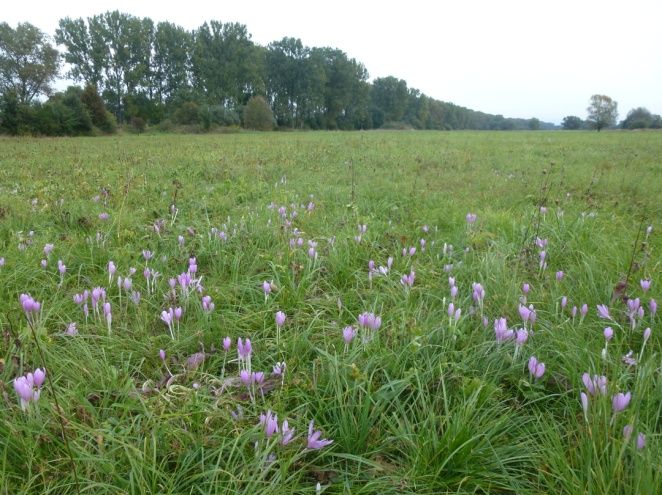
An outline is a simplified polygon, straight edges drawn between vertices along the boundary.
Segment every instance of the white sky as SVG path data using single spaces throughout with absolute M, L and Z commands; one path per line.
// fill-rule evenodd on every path
M 29 22 L 52 35 L 61 17 L 85 17 L 115 9 L 156 21 L 169 20 L 190 30 L 211 19 L 245 23 L 255 42 L 265 45 L 284 36 L 299 37 L 307 46 L 330 46 L 339 48 L 363 63 L 373 78 L 394 75 L 432 97 L 474 109 L 510 117 L 535 118 L 558 123 L 567 115 L 585 116 L 589 98 L 594 93 L 607 94 L 619 103 L 619 121 L 634 107 L 644 106 L 654 113 L 662 114 L 662 57 L 660 35 L 662 0 L 546 0 L 377 1 L 251 0 L 186 0 L 182 2 L 143 0 L 87 0 L 31 1 L 3 0 L 0 19 L 14 26 L 18 22 Z

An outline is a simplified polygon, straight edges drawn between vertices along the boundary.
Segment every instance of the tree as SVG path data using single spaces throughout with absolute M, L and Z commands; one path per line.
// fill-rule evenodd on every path
M 535 118 L 532 118 L 527 121 L 527 125 L 529 130 L 539 130 L 541 124 L 539 119 Z
M 583 128 L 583 123 L 582 119 L 576 116 L 565 116 L 562 122 L 562 128 L 565 130 L 577 130 Z
M 628 112 L 626 119 L 621 123 L 621 127 L 625 129 L 633 129 L 654 128 L 659 127 L 660 116 L 652 114 L 649 110 L 643 107 L 638 107 Z
M 253 96 L 248 102 L 244 110 L 244 127 L 251 129 L 265 131 L 271 130 L 273 127 L 273 114 L 266 100 L 261 96 Z
M 51 93 L 50 83 L 56 78 L 59 68 L 59 54 L 50 44 L 46 35 L 37 28 L 29 23 L 19 23 L 15 30 L 4 21 L 0 26 L 0 94 L 12 90 L 20 104 L 28 104 L 38 95 Z
M 617 106 L 617 102 L 611 99 L 609 96 L 596 94 L 591 97 L 589 106 L 587 109 L 588 114 L 587 121 L 589 124 L 599 132 L 602 128 L 613 126 L 616 122 L 618 115 Z

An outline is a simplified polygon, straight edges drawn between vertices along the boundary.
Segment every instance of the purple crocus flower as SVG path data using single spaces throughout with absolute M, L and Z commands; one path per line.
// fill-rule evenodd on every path
M 639 433 L 637 437 L 636 444 L 637 449 L 641 450 L 641 449 L 645 448 L 646 442 L 646 438 L 644 434 L 643 433 Z
M 356 334 L 356 330 L 351 326 L 346 326 L 343 330 L 343 339 L 345 343 L 345 344 L 349 344 L 354 338 Z
M 614 413 L 618 413 L 622 411 L 629 405 L 631 398 L 631 394 L 632 393 L 628 392 L 624 394 L 620 392 L 612 397 L 612 406 Z
M 650 288 L 651 284 L 651 280 L 649 279 L 642 279 L 641 281 L 640 279 L 640 284 L 644 292 L 647 292 Z
M 478 303 L 482 303 L 483 299 L 484 299 L 485 293 L 484 289 L 480 283 L 472 283 L 472 297 L 474 301 Z
M 568 300 L 566 296 L 563 296 L 561 300 L 561 309 L 565 309 L 565 308 L 567 305 Z
M 473 213 L 467 213 L 465 219 L 468 225 L 469 224 L 470 225 L 475 223 L 477 219 L 477 215 Z
M 494 327 L 495 335 L 497 342 L 503 342 L 511 339 L 514 335 L 514 331 L 508 328 L 506 318 L 500 318 L 494 321 Z
M 649 304 L 649 308 L 651 315 L 651 316 L 655 316 L 655 315 L 657 311 L 657 302 L 654 300 L 656 299 L 650 299 Z
M 607 377 L 594 375 L 592 377 L 587 373 L 582 374 L 582 381 L 588 392 L 591 396 L 595 396 L 599 393 L 603 395 L 607 395 Z
M 223 340 L 223 348 L 225 352 L 228 352 L 231 347 L 231 340 L 229 336 L 226 336 Z
M 545 365 L 543 362 L 539 362 L 535 356 L 531 356 L 528 363 L 528 368 L 531 376 L 536 379 L 542 377 L 545 371 Z
M 26 410 L 30 401 L 34 400 L 34 393 L 33 386 L 25 375 L 14 379 L 14 388 L 20 400 L 22 410 Z
M 605 340 L 608 341 L 610 341 L 613 337 L 614 332 L 612 328 L 610 327 L 606 327 L 603 332 Z
M 588 311 L 588 306 L 587 304 L 583 304 L 580 309 L 581 317 L 583 318 L 587 315 Z
M 583 392 L 580 393 L 580 398 L 582 406 L 585 416 L 586 416 L 588 412 L 589 402 L 588 396 Z
M 307 441 L 307 449 L 320 449 L 326 446 L 332 444 L 333 440 L 324 439 L 320 439 L 322 432 L 320 431 L 314 431 L 314 422 L 312 419 L 309 424 L 308 436 Z
M 605 305 L 597 305 L 597 308 L 598 316 L 603 319 L 612 319 L 609 313 L 609 308 Z
M 246 338 L 244 343 L 242 340 L 242 338 L 238 338 L 237 344 L 238 354 L 240 359 L 245 359 L 250 356 L 252 351 L 252 347 L 250 339 Z
M 275 322 L 278 327 L 282 327 L 285 323 L 286 317 L 285 313 L 281 311 L 277 311 L 275 315 Z
M 644 344 L 650 338 L 651 334 L 651 329 L 652 328 L 648 327 L 644 330 L 643 334 L 643 338 Z
M 452 286 L 450 290 L 450 294 L 452 299 L 453 299 L 457 296 L 458 292 L 458 287 L 456 286 Z
M 522 288 L 522 290 L 523 294 L 528 295 L 528 294 L 530 291 L 530 284 L 528 283 L 523 283 Z
M 162 361 L 165 362 L 166 358 L 166 354 L 165 350 L 161 349 L 159 351 L 159 356 Z
M 556 274 L 556 280 L 560 282 L 564 277 L 564 272 L 562 271 L 557 271 Z
M 283 420 L 281 429 L 282 437 L 281 444 L 285 446 L 289 444 L 293 440 L 294 436 L 295 430 L 294 428 L 290 428 L 287 420 Z
M 515 335 L 516 335 L 515 339 L 518 346 L 521 346 L 525 344 L 528 339 L 528 331 L 524 328 L 517 330 Z
M 240 381 L 247 387 L 249 387 L 252 381 L 252 377 L 250 372 L 246 369 L 242 369 L 240 372 Z
M 103 212 L 99 214 L 98 217 L 100 220 L 105 221 L 109 219 L 109 214 L 105 212 Z
M 215 307 L 214 302 L 213 304 L 211 296 L 207 295 L 202 298 L 202 308 L 204 312 L 209 313 L 213 311 Z
M 44 247 L 43 250 L 45 256 L 48 257 L 53 250 L 54 248 L 54 244 L 50 243 L 46 243 Z
M 44 369 L 40 368 L 38 368 L 34 371 L 33 376 L 34 385 L 38 388 L 41 388 L 44 382 L 46 377 L 46 373 Z
M 272 290 L 271 284 L 269 282 L 265 281 L 262 284 L 262 288 L 266 298 L 271 292 Z

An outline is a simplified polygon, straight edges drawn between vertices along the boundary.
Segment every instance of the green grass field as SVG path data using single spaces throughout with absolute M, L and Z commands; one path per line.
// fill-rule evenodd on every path
M 65 139 L 0 139 L 0 494 L 136 493 L 213 494 L 415 493 L 428 494 L 662 494 L 662 328 L 650 300 L 661 300 L 662 132 L 377 132 L 277 133 L 191 136 L 155 135 Z M 237 338 L 252 340 L 251 359 L 238 359 Z M 40 311 L 24 313 L 21 293 L 41 303 Z M 376 331 L 361 325 L 363 312 L 382 318 Z M 541 377 L 532 376 L 528 366 L 531 356 L 546 364 Z M 181 320 L 166 324 L 168 309 L 182 308 Z M 596 306 L 607 305 L 610 319 L 600 318 Z M 38 368 L 46 368 L 46 382 L 30 374 Z M 94 287 L 106 290 L 94 309 Z M 287 316 L 281 329 L 274 320 L 279 310 Z M 278 416 L 278 423 L 259 419 L 269 411 Z M 411 288 L 401 277 L 416 272 Z M 262 289 L 265 281 L 274 283 L 268 297 Z M 604 327 L 612 327 L 613 337 L 606 343 Z M 507 318 L 507 326 L 494 329 L 498 318 Z M 274 365 L 284 362 L 284 373 L 274 374 Z M 630 392 L 631 401 L 619 400 L 617 394 Z M 322 435 L 310 438 L 309 423 Z

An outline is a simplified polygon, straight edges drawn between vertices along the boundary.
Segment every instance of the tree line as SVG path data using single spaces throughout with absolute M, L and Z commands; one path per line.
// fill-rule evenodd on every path
M 254 43 L 246 27 L 238 23 L 206 22 L 192 31 L 170 22 L 159 23 L 114 10 L 87 18 L 62 18 L 53 39 L 65 49 L 60 56 L 44 34 L 28 23 L 19 24 L 15 30 L 5 23 L 0 24 L 0 92 L 0 125 L 5 132 L 84 133 L 97 128 L 111 132 L 115 124 L 156 125 L 166 128 L 171 125 L 202 127 L 246 125 L 244 112 L 259 116 L 248 124 L 260 128 L 303 129 L 364 129 L 387 128 L 440 129 L 536 129 L 554 127 L 535 119 L 515 119 L 476 111 L 429 97 L 394 76 L 378 78 L 371 82 L 366 67 L 339 49 L 327 47 L 307 47 L 299 39 L 287 37 L 264 46 Z M 84 86 L 53 95 L 52 84 L 60 72 L 62 60 L 67 64 L 66 76 Z M 31 58 L 27 72 L 20 62 L 26 56 Z M 52 96 L 46 103 L 38 100 L 39 94 Z M 101 101 L 108 113 L 97 108 Z M 37 66 L 42 74 L 34 73 Z

